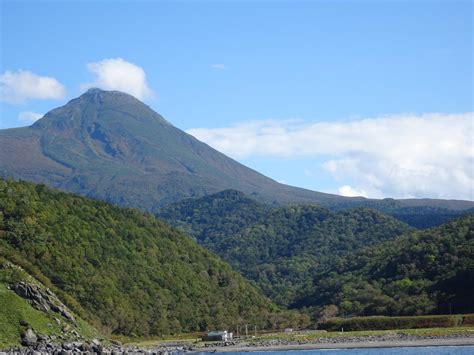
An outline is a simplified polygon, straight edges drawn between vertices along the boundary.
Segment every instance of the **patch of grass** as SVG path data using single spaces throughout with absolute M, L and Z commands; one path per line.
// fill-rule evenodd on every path
M 402 334 L 420 336 L 445 336 L 455 334 L 459 334 L 472 335 L 474 332 L 474 327 L 453 327 L 451 328 L 437 328 L 415 329 L 382 330 L 351 331 L 339 332 L 332 332 L 310 331 L 297 332 L 286 334 L 281 332 L 279 333 L 270 333 L 252 338 L 252 342 L 263 340 L 272 340 L 301 341 L 309 341 L 321 338 L 333 338 L 356 337 L 361 337 L 377 335 L 392 334 Z
M 470 319 L 469 315 L 456 314 L 458 315 L 438 315 L 416 316 L 398 316 L 394 317 L 380 316 L 356 317 L 346 318 L 334 318 L 330 319 L 325 322 L 320 324 L 318 328 L 330 331 L 340 331 L 342 328 L 348 331 L 369 330 L 411 329 L 422 328 L 457 327 L 465 325 L 464 323 L 464 319 Z
M 179 334 L 173 336 L 153 337 L 130 337 L 118 335 L 112 335 L 111 338 L 113 340 L 118 341 L 126 345 L 143 347 L 144 348 L 156 346 L 165 343 L 176 343 L 195 344 L 201 341 L 202 332 L 187 333 Z

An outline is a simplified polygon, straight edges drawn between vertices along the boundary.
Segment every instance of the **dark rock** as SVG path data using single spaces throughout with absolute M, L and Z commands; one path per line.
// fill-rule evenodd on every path
M 64 317 L 72 321 L 73 322 L 75 322 L 75 319 L 71 313 L 69 312 L 68 311 L 64 305 L 61 305 L 51 304 L 51 309 L 56 312 L 60 314 Z
M 82 343 L 82 344 L 79 348 L 80 350 L 84 352 L 88 352 L 92 351 L 92 346 L 86 343 Z
M 97 339 L 93 338 L 95 339 L 92 339 L 91 344 L 92 350 L 97 353 L 99 353 L 103 351 L 103 348 L 101 342 Z
M 83 343 L 78 341 L 74 341 L 73 343 L 72 341 L 72 344 L 75 349 L 78 349 L 82 347 Z
M 49 340 L 49 337 L 47 335 L 39 334 L 36 336 L 38 337 L 38 341 L 43 342 L 45 342 Z

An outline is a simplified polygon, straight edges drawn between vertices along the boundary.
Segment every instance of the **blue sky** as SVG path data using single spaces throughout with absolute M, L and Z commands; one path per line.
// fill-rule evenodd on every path
M 179 2 L 141 1 L 84 1 L 80 2 L 12 1 L 1 0 L 1 73 L 2 77 L 1 128 L 24 126 L 35 117 L 79 95 L 90 83 L 114 88 L 116 81 L 107 77 L 131 69 L 121 77 L 144 76 L 134 81 L 154 93 L 141 98 L 175 125 L 249 166 L 280 181 L 320 191 L 375 197 L 432 197 L 473 199 L 473 158 L 472 125 L 473 97 L 472 40 L 472 1 L 241 1 L 231 2 L 183 1 Z M 18 90 L 19 70 L 56 81 L 40 88 L 52 93 L 29 91 L 12 99 L 12 90 Z M 122 66 L 116 70 L 106 70 L 119 59 L 135 67 Z M 386 132 L 386 144 L 379 137 L 379 132 Z M 27 80 L 25 85 L 36 85 L 34 80 Z

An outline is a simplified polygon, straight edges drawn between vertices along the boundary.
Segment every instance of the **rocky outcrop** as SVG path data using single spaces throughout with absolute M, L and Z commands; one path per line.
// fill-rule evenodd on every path
M 44 289 L 34 284 L 22 281 L 10 286 L 11 290 L 21 297 L 28 300 L 34 308 L 44 312 L 48 312 L 51 310 L 61 315 L 75 324 L 76 321 L 73 315 L 67 310 L 66 306 L 59 301 L 49 289 Z

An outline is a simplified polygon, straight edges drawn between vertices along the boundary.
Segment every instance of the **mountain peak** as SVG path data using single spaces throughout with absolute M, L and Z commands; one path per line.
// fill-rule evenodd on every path
M 103 90 L 97 87 L 91 87 L 93 88 L 89 88 L 86 92 L 85 94 L 93 94 L 98 92 L 102 92 L 106 90 Z
M 83 94 L 80 96 L 87 96 L 100 94 L 105 95 L 119 95 L 131 97 L 135 97 L 134 96 L 124 92 L 116 90 L 105 90 L 97 87 L 93 87 L 91 88 L 90 88 Z M 135 98 L 135 99 L 139 101 L 139 100 Z
M 75 102 L 77 100 L 82 100 L 87 99 L 85 100 L 100 98 L 104 99 L 105 98 L 112 98 L 110 99 L 116 98 L 122 100 L 130 100 L 137 104 L 146 105 L 142 102 L 136 98 L 132 95 L 121 91 L 113 90 L 106 90 L 94 87 L 89 89 L 78 98 L 71 101 L 71 102 Z
M 154 111 L 148 106 L 133 96 L 124 92 L 118 91 L 109 91 L 94 87 L 89 89 L 79 97 L 71 100 L 63 106 L 50 111 L 33 125 L 34 128 L 61 131 L 74 129 L 75 133 L 82 129 L 88 129 L 96 123 L 102 124 L 107 121 L 112 124 L 123 126 L 128 126 L 127 130 L 135 130 L 131 126 L 135 125 L 135 129 L 141 128 L 144 130 L 149 130 L 151 125 L 171 125 L 163 117 Z

